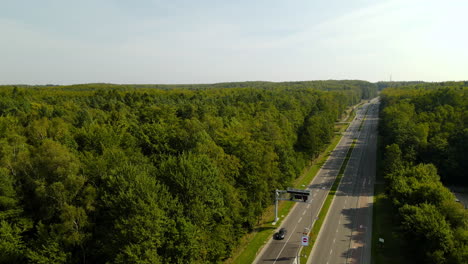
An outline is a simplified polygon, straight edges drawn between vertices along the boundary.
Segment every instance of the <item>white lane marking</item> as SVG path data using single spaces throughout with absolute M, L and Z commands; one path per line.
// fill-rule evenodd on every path
M 300 217 L 298 221 L 298 223 L 300 223 L 302 219 L 302 217 Z
M 292 236 L 292 235 L 297 227 L 297 225 L 296 225 L 293 230 L 289 236 L 289 237 L 285 243 L 284 244 L 282 248 L 276 257 L 274 262 L 272 263 L 274 264 L 278 261 L 278 257 L 279 257 L 286 246 L 287 245 L 289 241 Z
M 308 209 L 310 206 L 310 204 L 308 204 L 306 208 Z
M 303 215 L 305 215 L 306 211 L 304 210 L 302 214 Z
M 331 248 L 330 252 L 330 256 L 331 255 L 333 250 Z

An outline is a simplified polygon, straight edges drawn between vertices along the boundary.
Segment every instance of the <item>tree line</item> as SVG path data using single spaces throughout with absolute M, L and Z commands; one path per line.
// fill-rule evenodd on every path
M 310 158 L 318 154 L 332 137 L 334 123 L 348 106 L 376 95 L 376 85 L 360 81 L 327 81 L 323 82 L 268 83 L 260 82 L 205 85 L 125 85 L 95 84 L 64 86 L 0 86 L 0 263 L 218 263 L 230 257 L 240 238 L 254 228 L 264 209 L 273 202 L 274 189 L 287 187 L 299 174 Z
M 452 82 L 446 83 L 420 84 L 396 88 L 385 88 L 381 94 L 382 110 L 379 130 L 385 147 L 384 174 L 387 185 L 387 194 L 392 201 L 397 213 L 396 219 L 400 236 L 404 238 L 408 257 L 420 263 L 468 263 L 468 213 L 456 200 L 454 196 L 443 184 L 468 187 L 468 179 L 466 173 L 468 161 L 464 153 L 468 146 L 468 130 L 467 126 L 468 110 L 468 86 L 466 82 Z

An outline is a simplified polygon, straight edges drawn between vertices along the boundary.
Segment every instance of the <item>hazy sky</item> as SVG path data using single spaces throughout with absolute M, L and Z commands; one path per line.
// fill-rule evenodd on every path
M 468 79 L 468 0 L 222 0 L 0 0 L 0 83 L 63 84 L 100 82 L 123 83 L 205 83 L 254 80 L 281 81 L 329 79 L 358 79 L 371 81 L 388 80 L 413 80 L 435 81 Z

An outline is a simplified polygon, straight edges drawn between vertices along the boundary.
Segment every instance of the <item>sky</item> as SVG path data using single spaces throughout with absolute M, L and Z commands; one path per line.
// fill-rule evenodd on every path
M 468 80 L 468 1 L 464 0 L 238 0 L 73 0 L 0 0 L 0 84 L 44 84 L 113 83 L 160 84 L 209 83 L 239 81 L 287 81 L 345 79 L 355 79 L 371 81 L 407 81 L 412 80 L 433 81 Z

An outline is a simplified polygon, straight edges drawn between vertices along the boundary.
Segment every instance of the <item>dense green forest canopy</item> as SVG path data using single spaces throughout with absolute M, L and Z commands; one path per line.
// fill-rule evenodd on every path
M 377 95 L 376 85 L 361 81 L 325 81 L 321 82 L 274 83 L 256 82 L 203 85 L 127 85 L 94 84 L 65 86 L 1 86 L 0 92 L 0 263 L 216 263 L 228 258 L 242 235 L 252 230 L 265 208 L 271 204 L 275 188 L 285 188 L 297 177 L 310 158 L 318 154 L 333 136 L 333 126 L 347 107 Z
M 468 85 L 468 81 L 459 82 L 453 81 L 441 82 L 431 83 L 420 81 L 392 81 L 388 82 L 384 81 L 380 81 L 376 83 L 378 90 L 381 90 L 385 88 L 399 88 L 408 90 L 409 89 L 437 89 L 443 87 L 449 87 L 453 88 L 458 87 L 465 87 Z
M 392 200 L 396 211 L 396 220 L 399 224 L 400 235 L 405 238 L 407 244 L 402 247 L 408 249 L 406 253 L 410 259 L 419 260 L 423 263 L 468 263 L 468 212 L 456 201 L 454 196 L 442 183 L 468 187 L 467 169 L 468 159 L 465 152 L 468 147 L 468 82 L 449 82 L 447 83 L 421 84 L 397 88 L 386 88 L 381 93 L 382 109 L 381 113 L 380 130 L 385 148 L 384 173 L 387 184 L 387 193 Z
M 464 172 L 468 169 L 468 161 L 464 153 L 468 146 L 468 132 L 467 128 L 468 114 L 468 82 L 430 84 L 391 89 L 387 89 L 382 92 L 382 104 L 384 108 L 382 115 L 381 132 L 387 145 L 395 143 L 400 146 L 405 154 L 405 161 L 419 163 L 433 163 L 438 169 L 444 183 L 460 184 L 468 187 L 468 178 Z
M 378 90 L 381 90 L 385 88 L 386 88 L 407 87 L 412 85 L 423 84 L 425 83 L 422 81 L 388 81 L 390 82 L 384 81 L 380 81 L 376 83 Z

